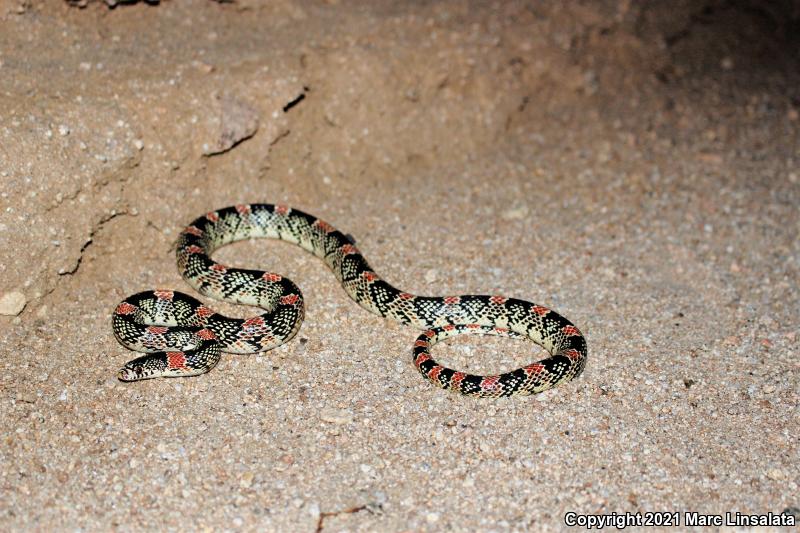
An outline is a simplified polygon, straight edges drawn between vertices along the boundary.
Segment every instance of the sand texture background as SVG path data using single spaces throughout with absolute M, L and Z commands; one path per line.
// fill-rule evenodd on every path
M 797 2 L 525 2 L 175 1 L 108 6 L 102 2 L 3 0 L 0 8 L 0 530 L 463 531 L 560 530 L 566 513 L 674 511 L 765 513 L 798 512 L 800 192 L 800 9 Z M 351 301 L 321 262 L 291 244 L 263 241 L 234 244 L 214 256 L 231 265 L 276 271 L 293 279 L 307 296 L 307 318 L 296 340 L 262 355 L 224 357 L 216 369 L 201 377 L 123 384 L 114 375 L 134 355 L 117 344 L 110 328 L 110 314 L 124 296 L 153 287 L 190 291 L 177 272 L 171 247 L 183 226 L 209 210 L 243 202 L 281 202 L 317 215 L 353 236 L 375 270 L 396 286 L 419 295 L 504 294 L 554 307 L 586 334 L 590 360 L 581 378 L 535 397 L 484 402 L 443 392 L 427 383 L 411 365 L 411 345 L 419 332 L 369 314 Z M 469 338 L 435 348 L 437 360 L 462 370 L 488 374 L 517 368 L 543 356 L 539 348 L 513 340 Z M 214 308 L 243 317 L 254 311 L 214 302 Z

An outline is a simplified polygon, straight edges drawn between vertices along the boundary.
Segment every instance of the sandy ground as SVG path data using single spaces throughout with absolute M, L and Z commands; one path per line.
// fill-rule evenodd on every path
M 800 78 L 797 3 L 678 3 L 645 9 L 628 2 L 551 3 L 279 1 L 241 0 L 227 5 L 201 0 L 108 7 L 22 0 L 0 3 L 0 339 L 0 530 L 51 530 L 518 531 L 562 529 L 565 513 L 684 512 L 798 513 L 800 250 Z M 370 315 L 350 301 L 321 262 L 289 244 L 262 241 L 237 244 L 216 254 L 226 263 L 281 272 L 303 287 L 309 310 L 298 340 L 258 356 L 225 356 L 215 371 L 196 378 L 122 384 L 114 373 L 132 355 L 114 341 L 109 318 L 117 302 L 133 292 L 158 287 L 186 290 L 169 249 L 182 227 L 200 214 L 235 202 L 284 202 L 322 217 L 353 236 L 375 269 L 396 286 L 420 294 L 502 293 L 554 307 L 575 322 L 588 338 L 590 359 L 583 377 L 537 397 L 479 402 L 430 387 L 411 365 L 410 347 L 418 332 Z M 472 338 L 436 348 L 437 360 L 473 373 L 510 370 L 540 357 L 521 342 Z

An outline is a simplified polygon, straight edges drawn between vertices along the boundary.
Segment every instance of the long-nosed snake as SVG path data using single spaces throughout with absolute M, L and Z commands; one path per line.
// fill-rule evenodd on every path
M 128 297 L 117 306 L 113 315 L 113 330 L 119 342 L 130 349 L 148 353 L 127 363 L 117 374 L 121 381 L 198 375 L 210 371 L 220 359 L 221 353 L 253 353 L 271 349 L 291 339 L 298 331 L 304 316 L 304 299 L 296 284 L 279 274 L 229 267 L 213 261 L 210 257 L 214 250 L 228 243 L 256 237 L 275 238 L 291 242 L 321 258 L 334 273 L 350 297 L 369 312 L 426 330 L 414 343 L 413 361 L 417 369 L 435 385 L 469 395 L 492 397 L 539 393 L 580 375 L 588 358 L 585 340 L 579 330 L 564 317 L 547 308 L 526 301 L 498 296 L 473 295 L 442 297 L 415 296 L 395 288 L 376 275 L 354 244 L 342 233 L 316 217 L 282 205 L 252 204 L 229 207 L 203 215 L 182 231 L 177 243 L 177 265 L 184 279 L 199 292 L 211 298 L 260 307 L 266 312 L 248 319 L 227 318 L 188 295 L 168 290 L 145 291 Z M 510 372 L 491 376 L 474 375 L 445 368 L 431 359 L 430 348 L 436 343 L 453 335 L 473 333 L 527 338 L 548 350 L 550 357 Z

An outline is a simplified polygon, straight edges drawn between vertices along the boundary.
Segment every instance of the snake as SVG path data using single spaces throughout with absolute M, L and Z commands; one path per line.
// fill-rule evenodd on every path
M 124 383 L 152 378 L 193 376 L 208 372 L 219 362 L 222 353 L 250 354 L 272 349 L 292 339 L 298 332 L 306 312 L 302 293 L 292 280 L 276 273 L 232 267 L 212 260 L 213 251 L 229 243 L 254 238 L 271 238 L 290 242 L 320 258 L 334 274 L 349 297 L 366 310 L 390 320 L 424 330 L 413 345 L 412 360 L 416 369 L 435 386 L 469 396 L 498 397 L 539 393 L 578 377 L 584 369 L 588 355 L 585 337 L 568 319 L 549 308 L 519 299 L 495 295 L 421 296 L 401 291 L 378 276 L 355 245 L 354 239 L 322 220 L 287 205 L 265 204 L 240 204 L 212 211 L 196 219 L 180 233 L 175 245 L 177 265 L 184 280 L 200 294 L 213 299 L 260 308 L 264 312 L 251 318 L 231 318 L 220 314 L 188 294 L 170 290 L 150 290 L 131 295 L 116 306 L 112 316 L 112 329 L 118 341 L 126 348 L 146 354 L 127 362 L 116 376 Z M 546 350 L 550 356 L 518 369 L 495 375 L 476 375 L 443 367 L 431 357 L 432 346 L 453 336 L 474 334 L 528 339 Z

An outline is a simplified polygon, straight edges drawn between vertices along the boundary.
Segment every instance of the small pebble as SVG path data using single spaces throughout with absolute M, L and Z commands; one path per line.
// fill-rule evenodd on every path
M 11 316 L 15 316 L 20 314 L 26 305 L 27 301 L 25 295 L 18 291 L 13 291 L 3 295 L 0 299 L 0 315 Z
M 143 150 L 144 146 L 144 142 L 140 139 L 136 139 L 133 143 L 135 148 L 140 151 Z
M 527 206 L 522 206 L 517 208 L 512 209 L 502 212 L 501 217 L 505 220 L 521 220 L 527 217 L 529 210 Z
M 70 132 L 70 128 L 63 124 L 58 127 L 59 134 L 62 136 L 67 136 Z
M 246 489 L 251 487 L 254 479 L 254 475 L 251 471 L 246 471 L 241 477 L 239 481 L 239 487 Z
M 15 398 L 17 402 L 20 402 L 32 404 L 37 401 L 37 396 L 29 392 L 17 392 Z
M 353 421 L 353 414 L 346 410 L 334 409 L 323 409 L 320 413 L 320 419 L 326 422 L 341 425 L 349 423 Z
M 769 479 L 777 481 L 782 480 L 785 476 L 784 472 L 779 469 L 775 468 L 770 470 L 766 473 L 766 474 Z
M 214 71 L 214 66 L 200 61 L 195 60 L 190 64 L 195 68 L 201 72 L 208 74 Z

